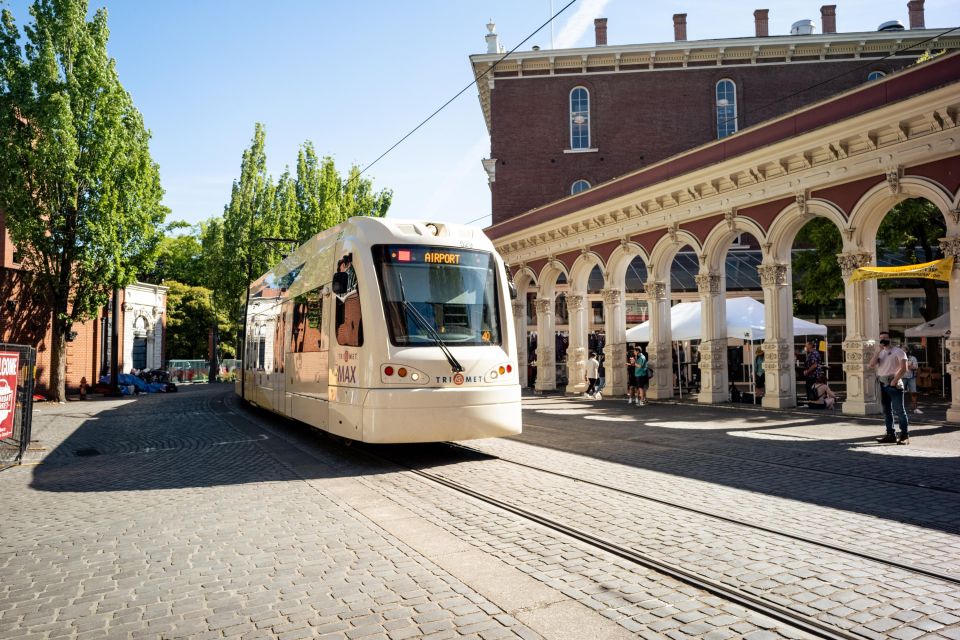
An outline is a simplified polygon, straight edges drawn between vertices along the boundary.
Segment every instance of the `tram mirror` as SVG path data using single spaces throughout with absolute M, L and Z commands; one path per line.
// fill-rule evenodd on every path
M 333 274 L 332 286 L 331 286 L 333 293 L 340 295 L 347 293 L 349 276 L 346 272 L 337 272 Z
M 508 282 L 508 287 L 511 299 L 517 299 L 518 295 L 518 291 L 515 284 L 512 280 Z

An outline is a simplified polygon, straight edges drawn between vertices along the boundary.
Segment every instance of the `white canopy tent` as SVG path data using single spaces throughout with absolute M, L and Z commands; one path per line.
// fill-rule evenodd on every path
M 726 320 L 728 337 L 754 341 L 766 339 L 766 332 L 763 303 L 748 297 L 726 299 Z M 701 339 L 701 302 L 675 304 L 671 309 L 671 323 L 672 341 L 684 341 Z M 793 318 L 793 335 L 827 335 L 827 326 Z M 626 335 L 628 342 L 650 342 L 650 323 L 648 321 L 627 330 Z
M 949 312 L 936 318 L 931 321 L 922 323 L 916 326 L 906 329 L 904 333 L 906 337 L 923 337 L 946 338 L 950 337 L 950 316 Z M 945 340 L 941 340 L 941 372 L 942 394 L 946 398 L 945 361 L 945 355 L 944 346 Z
M 764 304 L 750 297 L 740 297 L 726 299 L 726 329 L 728 337 L 752 342 L 766 339 Z M 701 302 L 678 303 L 671 308 L 671 339 L 675 342 L 701 339 Z M 827 335 L 827 326 L 793 317 L 793 335 Z M 650 342 L 650 322 L 648 321 L 627 330 L 626 335 L 628 342 Z M 752 347 L 749 361 L 750 377 L 750 388 L 752 393 L 755 380 Z

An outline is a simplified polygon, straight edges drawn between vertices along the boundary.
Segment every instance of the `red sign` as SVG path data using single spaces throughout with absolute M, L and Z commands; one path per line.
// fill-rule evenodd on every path
M 19 357 L 18 353 L 0 352 L 0 438 L 7 438 L 13 436 L 16 398 L 17 378 L 19 366 Z

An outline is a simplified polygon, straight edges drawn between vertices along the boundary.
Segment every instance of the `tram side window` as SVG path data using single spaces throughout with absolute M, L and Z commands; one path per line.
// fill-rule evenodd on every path
M 336 330 L 337 342 L 342 346 L 352 346 L 357 347 L 362 346 L 363 339 L 361 305 L 359 295 L 355 271 L 352 262 L 352 254 L 346 254 L 338 263 L 337 267 L 339 272 L 344 272 L 348 274 L 348 285 L 347 292 L 341 296 L 337 296 L 336 303 Z
M 322 298 L 319 290 L 313 290 L 295 298 L 293 306 L 291 345 L 290 351 L 296 353 L 307 353 L 321 351 L 323 346 L 322 339 Z

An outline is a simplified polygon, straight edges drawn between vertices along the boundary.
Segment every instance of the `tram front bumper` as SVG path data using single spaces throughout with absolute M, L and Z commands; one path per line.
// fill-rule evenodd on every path
M 521 391 L 519 385 L 502 387 L 393 389 L 373 389 L 367 392 L 363 405 L 363 441 L 374 443 L 406 443 L 460 440 L 516 435 L 520 433 L 522 424 Z

